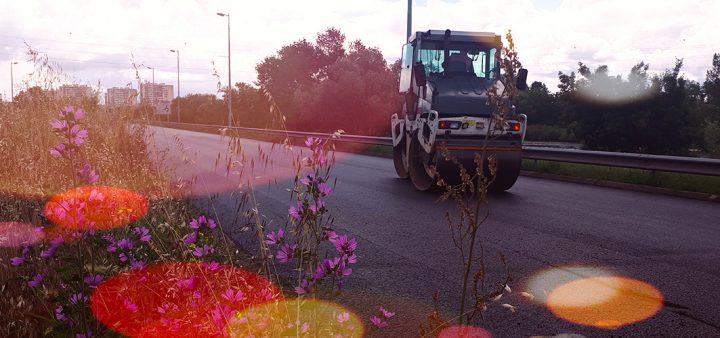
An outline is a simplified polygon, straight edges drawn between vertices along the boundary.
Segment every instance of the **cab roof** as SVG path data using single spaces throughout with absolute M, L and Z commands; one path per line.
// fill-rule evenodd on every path
M 450 32 L 450 41 L 466 42 L 476 42 L 480 43 L 501 45 L 502 43 L 501 36 L 490 32 L 474 32 L 462 31 L 440 30 L 429 30 L 427 31 L 419 31 L 409 37 L 408 42 L 412 42 L 417 39 L 435 41 L 443 41 L 446 32 Z

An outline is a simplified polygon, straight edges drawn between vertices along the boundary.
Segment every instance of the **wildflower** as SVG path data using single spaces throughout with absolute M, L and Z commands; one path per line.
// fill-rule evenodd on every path
M 277 232 L 271 231 L 266 237 L 268 238 L 264 241 L 267 245 L 271 246 L 279 244 L 283 241 L 284 237 L 284 231 L 280 228 Z
M 297 207 L 293 207 L 289 208 L 288 212 L 291 218 L 297 221 L 298 221 L 302 218 L 303 210 L 303 206 L 302 202 L 298 202 Z
M 302 326 L 300 332 L 301 334 L 305 334 L 305 333 L 309 332 L 310 326 L 309 322 L 305 322 Z
M 84 303 L 87 302 L 88 298 L 89 297 L 85 296 L 81 293 L 76 293 L 72 295 L 71 296 L 69 300 L 72 304 Z
M 217 225 L 214 219 L 210 218 L 208 218 L 206 224 L 207 228 L 211 229 L 215 229 Z
M 176 286 L 181 289 L 185 290 L 189 290 L 194 289 L 197 283 L 197 277 L 191 277 L 187 279 L 182 279 L 177 282 L 176 281 Z
M 189 226 L 191 229 L 195 229 L 195 230 L 199 229 L 202 224 L 200 223 L 198 219 L 195 219 L 193 218 L 190 223 Z
M 92 333 L 93 332 L 89 331 L 86 333 L 79 333 L 75 335 L 75 338 L 88 338 L 92 337 Z
M 87 164 L 79 171 L 77 176 L 80 182 L 90 184 L 96 184 L 99 180 L 99 175 L 93 170 L 89 164 Z M 96 199 L 99 201 L 105 200 L 103 195 L 101 199 L 96 195 L 100 194 L 94 189 L 91 193 L 90 200 Z M 95 193 L 95 195 L 92 194 Z
M 313 183 L 314 179 L 314 175 L 315 174 L 311 173 L 301 179 L 300 180 L 301 183 L 306 186 L 310 186 Z
M 196 230 L 187 235 L 183 241 L 185 244 L 190 245 L 196 243 L 198 239 L 198 231 Z
M 193 252 L 192 252 L 194 256 L 201 257 L 207 255 L 213 252 L 214 250 L 211 246 L 207 245 L 202 246 L 204 247 L 196 247 Z
M 328 183 L 322 182 L 324 183 L 320 183 L 318 187 L 318 190 L 322 196 L 326 197 L 331 195 L 333 191 L 333 190 Z
M 63 120 L 58 120 L 56 119 L 51 122 L 51 125 L 54 130 L 55 129 L 59 130 L 63 130 L 68 128 L 68 125 L 67 121 Z
M 225 299 L 229 301 L 235 301 L 240 302 L 244 299 L 243 293 L 241 290 L 237 290 L 237 292 L 233 292 L 233 290 L 228 288 L 222 296 Z
M 63 244 L 64 244 L 64 240 L 62 236 L 60 236 L 50 241 L 50 246 L 48 249 L 41 251 L 40 257 L 44 258 L 49 258 L 53 257 L 58 248 Z
M 382 319 L 377 316 L 372 316 L 370 320 L 371 320 L 372 324 L 376 326 L 378 328 L 384 328 L 389 326 L 388 322 Z
M 350 316 L 348 312 L 345 312 L 338 314 L 336 318 L 338 322 L 338 323 L 342 323 L 348 321 L 350 318 Z
M 136 270 L 144 268 L 146 265 L 146 263 L 144 261 L 140 260 L 136 260 L 131 263 L 131 269 L 136 269 Z
M 38 286 L 42 285 L 44 279 L 44 275 L 42 274 L 38 274 L 32 278 L 28 283 L 28 286 L 32 288 L 38 287 Z
M 57 306 L 55 310 L 55 318 L 59 321 L 63 321 L 67 320 L 67 317 L 64 315 L 62 306 Z
M 149 233 L 149 229 L 145 227 L 141 227 L 137 228 L 134 228 L 133 230 L 137 236 L 138 236 L 140 241 L 147 242 L 151 241 L 151 236 Z
M 382 307 L 380 307 L 380 311 L 385 318 L 388 319 L 394 316 L 395 314 L 394 312 L 390 312 L 385 309 Z
M 73 113 L 73 118 L 77 121 L 84 119 L 85 115 L 86 115 L 85 111 L 81 108 L 79 108 L 79 107 L 75 109 Z
M 323 279 L 327 274 L 327 272 L 328 272 L 325 264 L 319 264 L 316 268 L 316 269 L 313 276 L 314 279 L 317 280 Z
M 356 250 L 357 246 L 357 242 L 355 238 L 348 240 L 348 235 L 340 235 L 336 237 L 329 240 L 335 247 L 338 252 L 350 255 Z
M 343 257 L 346 263 L 349 264 L 353 264 L 357 263 L 357 257 L 354 253 L 350 255 L 343 255 Z
M 127 238 L 123 238 L 116 242 L 117 247 L 124 250 L 132 250 L 133 248 L 133 241 Z
M 297 247 L 296 243 L 292 245 L 284 244 L 278 252 L 277 250 L 276 256 L 277 260 L 282 263 L 286 263 L 291 259 L 294 257 L 294 252 Z
M 222 265 L 220 263 L 212 261 L 213 262 L 202 262 L 202 266 L 209 270 L 213 272 L 220 270 L 222 267 Z
M 65 154 L 69 152 L 69 150 L 66 150 L 66 148 L 65 144 L 60 144 L 56 146 L 51 150 L 50 149 L 50 154 L 55 157 L 63 157 Z
M 137 312 L 138 310 L 138 309 L 137 305 L 132 302 L 127 298 L 126 297 L 123 301 L 123 305 L 126 309 L 131 311 L 132 312 Z
M 81 128 L 81 126 L 77 124 L 70 128 L 70 129 L 68 133 L 68 140 L 70 144 L 77 145 L 81 145 L 84 143 L 88 136 L 88 134 L 87 130 Z
M 157 311 L 162 314 L 166 314 L 168 312 L 173 311 L 178 309 L 178 306 L 174 304 L 170 304 L 166 303 L 161 306 L 157 308 Z
M 315 149 L 321 144 L 322 140 L 319 138 L 312 137 L 308 137 L 305 142 L 305 145 L 310 148 L 314 150 Z
M 103 281 L 104 277 L 99 274 L 95 274 L 97 275 L 88 275 L 84 277 L 83 281 L 87 284 L 92 288 L 96 288 Z
M 26 258 L 24 257 L 12 257 L 10 261 L 11 261 L 11 265 L 15 266 L 19 266 L 25 263 L 26 262 Z
M 324 207 L 324 202 L 320 200 L 318 200 L 310 204 L 309 209 L 313 214 L 319 214 L 322 210 Z
M 295 291 L 298 295 L 309 294 L 313 292 L 314 282 L 315 281 L 304 279 L 299 286 L 294 289 Z

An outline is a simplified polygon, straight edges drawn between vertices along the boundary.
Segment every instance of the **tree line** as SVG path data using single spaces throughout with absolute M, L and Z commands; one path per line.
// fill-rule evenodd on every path
M 608 67 L 603 65 L 593 70 L 586 64 L 579 63 L 577 73 L 558 73 L 559 84 L 557 92 L 551 93 L 545 84 L 534 81 L 528 91 L 521 93 L 515 103 L 519 111 L 527 114 L 529 119 L 528 138 L 545 141 L 580 141 L 586 149 L 597 150 L 683 155 L 696 151 L 720 156 L 720 54 L 714 54 L 712 64 L 703 83 L 687 79 L 680 73 L 684 62 L 678 58 L 673 68 L 657 74 L 649 74 L 649 64 L 641 62 L 632 67 L 626 77 L 610 75 Z

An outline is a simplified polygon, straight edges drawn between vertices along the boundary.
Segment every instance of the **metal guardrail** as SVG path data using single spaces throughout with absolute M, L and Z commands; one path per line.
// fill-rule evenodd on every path
M 595 151 L 590 151 L 571 149 L 560 149 L 525 146 L 523 150 L 523 158 L 527 159 L 562 162 L 637 169 L 714 176 L 720 176 L 720 160 L 712 159 L 657 155 Z M 245 132 L 298 138 L 313 137 L 327 138 L 334 134 L 307 132 L 275 130 L 255 128 L 233 127 L 231 129 Z M 375 145 L 392 146 L 392 139 L 388 137 L 380 137 L 343 134 L 338 140 L 344 142 L 358 143 Z M 218 131 L 228 127 L 215 125 L 160 122 L 160 126 L 210 129 Z

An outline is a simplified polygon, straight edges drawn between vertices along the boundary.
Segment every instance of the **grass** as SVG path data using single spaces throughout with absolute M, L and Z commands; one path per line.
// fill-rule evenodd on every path
M 654 172 L 645 170 L 580 164 L 523 159 L 522 169 L 528 171 L 583 178 L 664 188 L 679 191 L 686 191 L 720 195 L 720 177 L 664 172 Z

